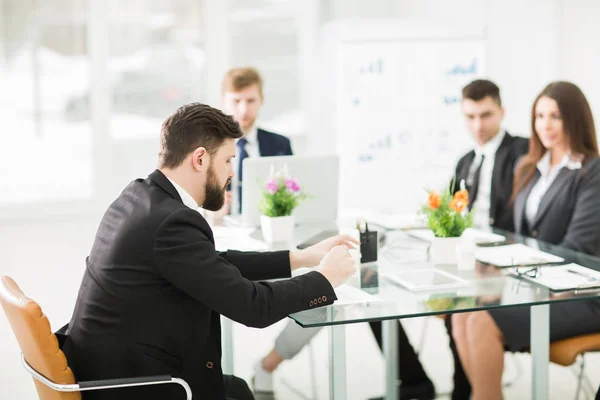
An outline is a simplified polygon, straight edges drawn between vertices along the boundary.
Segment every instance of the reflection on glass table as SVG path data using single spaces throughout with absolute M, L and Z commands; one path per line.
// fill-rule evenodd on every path
M 588 299 L 600 299 L 600 290 L 583 290 L 564 293 L 556 293 L 546 287 L 527 280 L 517 274 L 511 273 L 516 267 L 500 268 L 489 263 L 478 262 L 473 270 L 459 270 L 456 265 L 432 265 L 428 257 L 428 247 L 422 240 L 411 237 L 404 232 L 389 232 L 387 245 L 380 249 L 382 255 L 376 263 L 361 266 L 361 284 L 363 290 L 376 296 L 376 301 L 367 301 L 363 303 L 333 305 L 289 315 L 302 327 L 330 326 L 330 383 L 332 399 L 344 399 L 346 394 L 345 324 L 373 321 L 383 321 L 383 344 L 386 363 L 386 399 L 394 399 L 398 396 L 396 383 L 398 359 L 397 346 L 398 325 L 395 320 L 417 317 L 447 314 L 466 311 L 490 310 L 496 308 L 531 307 L 532 398 L 545 399 L 549 397 L 548 384 L 550 303 L 566 301 L 580 301 Z M 574 263 L 600 272 L 600 259 L 570 250 L 499 230 L 493 230 L 494 234 L 501 234 L 507 238 L 501 245 L 523 244 L 550 255 L 536 265 L 517 266 L 519 270 L 554 264 L 561 258 L 563 263 Z M 430 291 L 414 291 L 388 277 L 399 274 L 410 275 L 434 268 L 467 281 L 464 286 L 454 288 L 436 287 Z

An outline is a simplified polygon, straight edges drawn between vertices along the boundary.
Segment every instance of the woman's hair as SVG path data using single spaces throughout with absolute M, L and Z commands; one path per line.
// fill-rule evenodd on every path
M 535 128 L 537 103 L 543 97 L 547 97 L 556 101 L 563 123 L 563 129 L 569 144 L 569 149 L 571 153 L 584 156 L 585 161 L 598 156 L 598 148 L 592 112 L 588 102 L 582 91 L 572 83 L 564 81 L 557 81 L 546 86 L 534 101 L 531 113 L 531 122 L 532 132 L 529 143 L 529 151 L 518 165 L 515 175 L 512 198 L 514 200 L 517 194 L 531 182 L 537 168 L 537 164 L 544 155 L 546 151 Z

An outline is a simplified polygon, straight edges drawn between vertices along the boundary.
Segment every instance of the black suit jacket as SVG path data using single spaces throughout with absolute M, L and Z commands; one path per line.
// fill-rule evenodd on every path
M 492 176 L 492 182 L 490 202 L 490 216 L 489 225 L 510 231 L 514 231 L 513 214 L 513 208 L 510 199 L 512 194 L 514 173 L 517 162 L 521 156 L 527 153 L 529 140 L 525 138 L 511 136 L 507 132 L 495 155 L 495 161 Z M 475 158 L 475 151 L 471 151 L 461 158 L 457 165 L 455 174 L 456 178 L 456 183 L 455 190 L 459 190 L 459 184 L 462 179 L 466 180 L 471 166 Z
M 293 155 L 290 141 L 287 137 L 261 129 L 257 129 L 257 136 L 259 151 L 261 156 L 270 156 Z
M 329 282 L 317 271 L 294 278 L 270 283 L 252 281 L 290 276 L 289 252 L 249 253 L 232 251 L 216 253 L 211 228 L 198 212 L 184 205 L 176 189 L 158 169 L 145 180 L 139 179 L 129 184 L 108 209 L 101 222 L 89 257 L 64 347 L 65 354 L 78 380 L 87 380 L 167 374 L 185 379 L 190 385 L 195 399 L 225 399 L 221 366 L 221 341 L 220 314 L 251 327 L 266 327 L 294 312 L 331 303 L 337 298 Z M 147 387 L 85 392 L 85 399 L 184 399 L 183 390 L 174 384 Z
M 596 158 L 584 164 L 582 168 L 577 170 L 561 169 L 557 176 L 542 198 L 535 218 L 530 227 L 527 223 L 525 217 L 526 202 L 533 187 L 540 177 L 538 170 L 531 183 L 517 194 L 514 206 L 514 220 L 516 232 L 553 244 L 559 245 L 585 253 L 600 256 L 600 158 Z

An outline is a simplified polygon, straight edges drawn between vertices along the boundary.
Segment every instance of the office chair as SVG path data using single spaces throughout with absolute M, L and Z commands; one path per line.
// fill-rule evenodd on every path
M 589 378 L 585 373 L 585 355 L 589 352 L 600 351 L 600 333 L 584 335 L 552 342 L 550 346 L 550 361 L 556 364 L 567 367 L 574 366 L 575 368 L 574 372 L 577 379 L 577 387 L 574 400 L 578 400 L 582 390 L 593 397 L 596 391 Z
M 182 379 L 172 377 L 168 375 L 76 382 L 72 371 L 69 367 L 65 356 L 60 348 L 57 336 L 51 331 L 49 322 L 38 303 L 27 297 L 10 277 L 4 276 L 0 278 L 0 302 L 22 351 L 21 360 L 24 368 L 34 379 L 34 383 L 40 400 L 81 400 L 81 391 L 100 390 L 162 384 L 178 384 L 185 390 L 187 400 L 192 400 L 192 394 L 189 385 Z

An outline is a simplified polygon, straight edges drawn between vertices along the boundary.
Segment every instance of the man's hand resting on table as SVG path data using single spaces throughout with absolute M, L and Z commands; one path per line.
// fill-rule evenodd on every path
M 302 250 L 290 252 L 290 262 L 292 270 L 302 267 L 308 267 L 317 266 L 316 270 L 323 274 L 329 281 L 333 287 L 339 286 L 355 273 L 356 269 L 355 263 L 350 254 L 349 249 L 359 245 L 359 241 L 350 235 L 338 235 L 322 241 L 314 245 Z
M 325 277 L 331 284 L 335 288 L 346 282 L 356 271 L 355 261 L 353 260 L 347 247 L 343 245 L 340 245 L 335 247 L 329 252 L 324 257 L 316 270 L 325 276 Z

